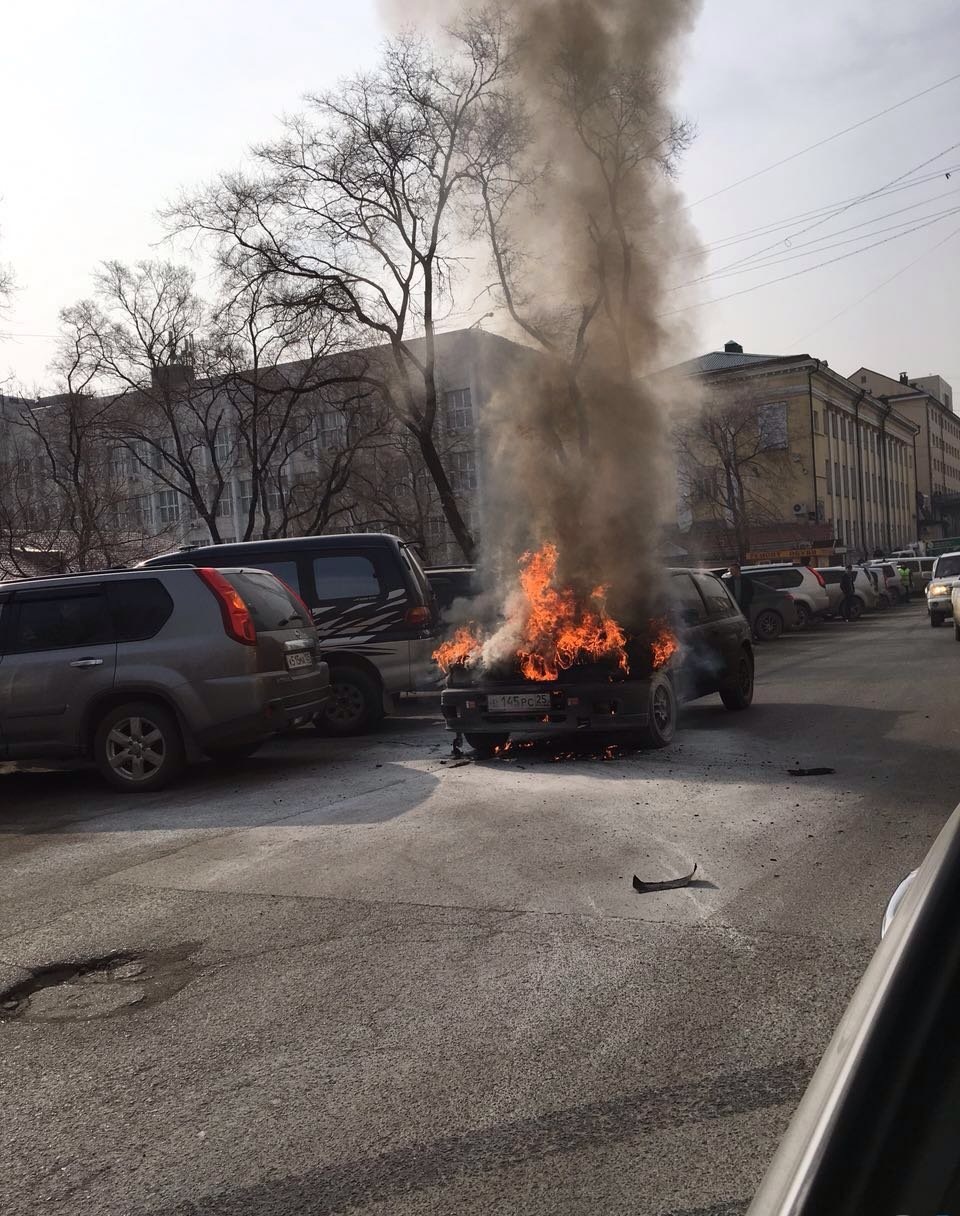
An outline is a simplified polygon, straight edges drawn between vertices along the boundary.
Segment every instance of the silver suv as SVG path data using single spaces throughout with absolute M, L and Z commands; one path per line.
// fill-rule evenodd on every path
M 128 791 L 155 791 L 174 779 L 198 752 L 225 763 L 247 757 L 270 735 L 313 717 L 330 697 L 328 665 L 317 660 L 317 637 L 306 605 L 272 573 L 249 569 L 172 568 L 100 573 L 0 583 L 0 760 L 90 757 L 110 784 Z
M 761 582 L 772 588 L 788 591 L 795 602 L 798 627 L 803 628 L 816 619 L 820 619 L 829 612 L 830 602 L 823 578 L 818 570 L 805 566 L 769 564 L 765 565 L 742 566 L 742 573 L 755 582 Z

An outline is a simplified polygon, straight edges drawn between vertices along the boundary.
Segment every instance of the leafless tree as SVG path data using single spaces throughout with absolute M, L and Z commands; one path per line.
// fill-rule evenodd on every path
M 761 405 L 749 400 L 730 401 L 715 399 L 707 401 L 695 417 L 677 427 L 675 435 L 681 494 L 694 519 L 708 520 L 728 530 L 740 561 L 746 561 L 751 548 L 751 534 L 755 527 L 782 521 L 775 495 L 775 487 L 780 484 L 777 466 L 786 453 L 786 431 L 773 424 L 763 410 L 777 408 Z
M 143 262 L 132 268 L 112 261 L 97 276 L 97 296 L 63 312 L 63 321 L 82 335 L 82 351 L 93 380 L 104 391 L 115 464 L 140 481 L 143 490 L 170 490 L 174 498 L 164 510 L 172 522 L 179 516 L 181 500 L 193 518 L 204 523 L 214 542 L 222 542 L 225 519 L 240 540 L 317 528 L 335 517 L 356 451 L 379 426 L 379 412 L 361 408 L 372 389 L 362 384 L 363 359 L 343 353 L 337 342 L 337 319 L 318 310 L 300 316 L 279 310 L 261 282 L 233 283 L 230 295 L 215 309 L 208 309 L 196 294 L 191 271 L 168 262 Z M 344 419 L 342 448 L 326 460 L 314 460 L 313 433 L 320 417 L 331 410 Z M 240 503 L 232 502 L 231 482 L 240 482 Z
M 484 106 L 498 92 L 509 70 L 504 27 L 500 20 L 483 15 L 466 19 L 452 33 L 455 50 L 442 55 L 422 38 L 408 33 L 388 43 L 379 69 L 309 98 L 306 112 L 286 122 L 283 137 L 252 150 L 259 173 L 226 175 L 195 196 L 184 199 L 168 216 L 175 227 L 215 235 L 223 268 L 244 281 L 264 280 L 287 310 L 298 317 L 332 309 L 354 328 L 361 340 L 386 347 L 386 358 L 369 370 L 396 419 L 414 439 L 435 486 L 441 509 L 466 558 L 476 549 L 436 443 L 438 404 L 435 329 L 457 267 L 451 236 L 457 226 L 456 203 L 477 159 Z
M 21 576 L 53 571 L 80 571 L 124 564 L 148 551 L 150 543 L 129 502 L 129 486 L 110 459 L 106 442 L 110 403 L 89 392 L 96 370 L 86 357 L 84 335 L 76 329 L 63 333 L 57 363 L 61 383 L 59 392 L 39 400 L 22 399 L 15 415 L 10 418 L 0 478 L 0 562 L 6 571 Z

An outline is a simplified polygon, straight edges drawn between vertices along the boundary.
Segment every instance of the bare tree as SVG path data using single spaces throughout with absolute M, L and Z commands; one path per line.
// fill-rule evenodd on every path
M 21 576 L 50 571 L 80 571 L 124 564 L 142 555 L 148 543 L 143 529 L 130 508 L 128 483 L 110 459 L 107 442 L 110 403 L 89 392 L 97 370 L 87 357 L 84 334 L 76 329 L 63 334 L 58 359 L 61 391 L 39 400 L 23 400 L 11 422 L 0 477 L 0 560 L 6 569 Z
M 336 318 L 317 310 L 298 316 L 279 310 L 261 282 L 233 284 L 231 295 L 215 310 L 208 309 L 195 293 L 192 273 L 170 262 L 143 262 L 132 268 L 112 261 L 97 275 L 97 298 L 64 311 L 63 320 L 81 333 L 88 367 L 109 401 L 109 433 L 116 461 L 148 489 L 172 491 L 171 504 L 163 509 L 170 523 L 178 519 L 182 499 L 192 518 L 203 522 L 215 543 L 222 542 L 225 519 L 241 540 L 320 527 L 336 515 L 356 450 L 379 425 L 377 412 L 360 409 L 370 390 L 359 385 L 364 360 L 340 351 Z M 314 461 L 310 434 L 318 417 L 331 409 L 354 425 L 343 427 L 343 445 L 332 460 Z M 230 485 L 238 480 L 240 501 L 235 504 Z
M 739 560 L 746 561 L 751 549 L 751 534 L 755 527 L 780 521 L 781 517 L 772 487 L 780 485 L 776 465 L 786 452 L 786 423 L 765 412 L 779 408 L 741 400 L 732 402 L 716 399 L 708 402 L 695 418 L 678 426 L 675 434 L 681 494 L 694 519 L 708 520 L 729 530 Z
M 503 24 L 484 16 L 466 19 L 452 34 L 455 50 L 441 55 L 419 36 L 403 35 L 388 44 L 379 70 L 309 98 L 307 112 L 287 121 L 282 138 L 254 149 L 258 176 L 227 175 L 171 211 L 173 226 L 214 234 L 223 267 L 245 281 L 268 281 L 276 299 L 297 317 L 332 308 L 367 341 L 385 345 L 387 356 L 370 372 L 395 417 L 414 439 L 435 486 L 441 509 L 466 558 L 476 549 L 436 443 L 437 409 L 436 324 L 457 266 L 450 238 L 456 227 L 455 203 L 477 160 L 483 110 L 510 71 Z

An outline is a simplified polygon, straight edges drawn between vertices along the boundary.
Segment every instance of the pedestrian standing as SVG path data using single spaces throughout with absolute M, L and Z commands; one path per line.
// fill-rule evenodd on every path
M 855 579 L 852 565 L 848 564 L 840 578 L 841 600 L 840 610 L 842 618 L 849 623 L 852 619 L 851 614 L 854 608 L 855 600 Z
M 751 580 L 742 574 L 740 563 L 733 561 L 730 566 L 724 578 L 732 595 L 744 616 L 749 620 L 750 616 L 749 612 L 753 597 L 753 585 Z
M 910 569 L 902 562 L 898 568 L 898 572 L 901 583 L 902 592 L 905 603 L 909 603 L 912 586 L 912 575 Z

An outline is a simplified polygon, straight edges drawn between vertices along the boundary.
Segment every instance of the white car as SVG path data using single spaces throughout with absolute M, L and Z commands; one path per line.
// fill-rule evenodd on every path
M 947 616 L 954 616 L 952 593 L 954 587 L 960 579 L 960 551 L 941 555 L 936 558 L 930 580 L 926 588 L 926 603 L 931 626 L 939 627 Z

